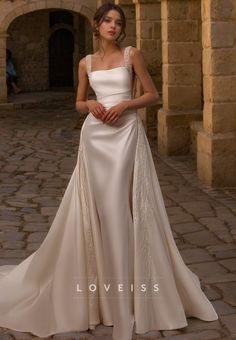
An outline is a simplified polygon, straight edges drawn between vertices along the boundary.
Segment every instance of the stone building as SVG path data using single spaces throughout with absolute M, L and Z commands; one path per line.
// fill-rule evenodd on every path
M 161 103 L 157 106 L 140 109 L 139 111 L 148 135 L 156 136 L 158 153 L 167 156 L 192 153 L 196 158 L 197 169 L 200 180 L 211 186 L 236 186 L 236 12 L 236 2 L 232 0 L 115 0 L 125 11 L 127 22 L 126 39 L 122 45 L 133 45 L 141 50 L 146 61 L 148 69 L 162 98 Z M 19 85 L 26 91 L 39 91 L 65 87 L 77 88 L 77 69 L 79 60 L 88 53 L 92 53 L 96 46 L 91 29 L 93 15 L 97 7 L 102 4 L 103 0 L 0 0 L 0 102 L 7 103 L 7 93 L 5 71 L 5 52 L 7 47 L 13 52 L 13 58 L 19 77 Z M 142 89 L 138 80 L 136 90 L 136 95 L 142 94 Z

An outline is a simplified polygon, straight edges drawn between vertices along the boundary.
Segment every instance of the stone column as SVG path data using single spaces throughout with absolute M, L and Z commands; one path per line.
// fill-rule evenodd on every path
M 236 186 L 236 31 L 236 5 L 234 0 L 214 0 L 208 1 L 202 0 L 203 41 L 203 56 L 204 104 L 203 131 L 198 132 L 197 145 L 197 165 L 199 178 L 208 185 L 213 186 Z
M 136 36 L 135 17 L 135 6 L 132 1 L 133 0 L 115 0 L 115 4 L 119 5 L 121 7 L 125 14 L 126 20 L 126 37 L 122 43 L 123 46 L 130 46 L 128 45 L 136 46 Z
M 201 49 L 201 9 L 200 2 L 195 0 L 161 0 L 162 29 L 162 39 L 163 43 L 162 47 L 163 89 L 163 106 L 158 113 L 158 153 L 164 155 L 177 155 L 189 153 L 190 141 L 190 122 L 194 120 L 202 120 L 202 92 Z
M 161 4 L 159 0 L 154 1 L 150 0 L 133 0 L 135 4 L 136 14 L 136 45 L 143 55 L 149 72 L 157 88 L 159 93 L 161 93 L 161 86 L 162 82 L 161 67 L 162 56 L 161 45 Z M 156 138 L 157 130 L 157 110 L 160 106 L 152 106 L 145 108 L 139 109 L 139 113 L 147 133 L 148 137 Z M 143 91 L 139 80 L 137 83 L 136 95 L 139 96 L 143 94 Z
M 7 101 L 7 94 L 6 75 L 6 42 L 7 34 L 2 32 L 0 32 L 0 103 L 6 103 Z

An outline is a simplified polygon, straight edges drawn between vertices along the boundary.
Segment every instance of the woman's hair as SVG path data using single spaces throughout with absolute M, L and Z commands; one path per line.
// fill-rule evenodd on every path
M 123 11 L 120 6 L 117 5 L 112 3 L 104 3 L 103 5 L 98 8 L 94 15 L 93 20 L 93 30 L 95 38 L 98 39 L 99 37 L 99 32 L 98 28 L 102 23 L 103 22 L 106 15 L 110 10 L 115 10 L 119 12 L 121 18 L 122 24 L 121 28 L 121 32 L 119 36 L 116 40 L 117 43 L 119 43 L 123 41 L 126 36 L 125 30 L 126 26 L 126 22 L 125 15 Z

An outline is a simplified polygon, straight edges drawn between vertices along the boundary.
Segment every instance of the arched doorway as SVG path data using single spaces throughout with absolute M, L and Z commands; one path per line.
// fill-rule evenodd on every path
M 73 87 L 74 83 L 73 78 L 73 59 L 74 43 L 74 39 L 73 35 L 69 30 L 65 29 L 58 29 L 52 34 L 49 40 L 49 87 Z

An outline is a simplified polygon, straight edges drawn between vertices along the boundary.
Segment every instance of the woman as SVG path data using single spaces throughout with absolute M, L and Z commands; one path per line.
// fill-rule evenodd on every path
M 17 94 L 22 92 L 22 90 L 16 85 L 17 77 L 18 79 L 12 60 L 12 54 L 10 50 L 8 48 L 6 51 L 6 74 L 7 84 L 9 88 L 9 89 L 13 89 L 14 93 Z
M 217 315 L 211 304 L 202 291 L 198 277 L 187 268 L 182 259 L 175 244 L 166 212 L 148 141 L 136 109 L 157 103 L 159 96 L 150 76 L 147 71 L 141 54 L 136 48 L 129 46 L 123 49 L 119 45 L 119 40 L 124 36 L 125 16 L 120 7 L 114 4 L 106 3 L 99 8 L 94 16 L 95 34 L 99 39 L 99 48 L 97 52 L 86 56 L 79 62 L 79 83 L 76 104 L 77 110 L 82 113 L 90 112 L 82 125 L 77 163 L 49 232 L 38 250 L 32 254 L 17 266 L 4 266 L 0 268 L 1 277 L 0 282 L 0 326 L 31 332 L 42 337 L 61 332 L 94 329 L 98 323 L 113 327 L 113 340 L 132 340 L 134 321 L 137 333 L 144 333 L 150 330 L 162 330 L 182 328 L 187 325 L 186 316 L 193 316 L 208 321 L 217 320 Z M 135 75 L 140 79 L 145 93 L 138 98 L 133 99 L 131 94 L 133 81 Z M 87 100 L 87 92 L 90 84 L 96 93 L 96 100 Z

